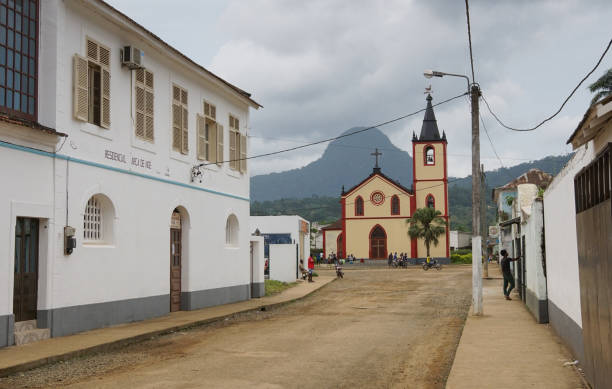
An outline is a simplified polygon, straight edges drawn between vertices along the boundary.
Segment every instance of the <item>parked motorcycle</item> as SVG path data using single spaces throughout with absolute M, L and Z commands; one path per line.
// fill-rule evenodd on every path
M 423 270 L 427 271 L 428 270 L 431 268 L 435 268 L 437 270 L 441 270 L 442 266 L 437 260 L 434 260 L 429 263 L 425 262 L 424 264 L 423 262 Z

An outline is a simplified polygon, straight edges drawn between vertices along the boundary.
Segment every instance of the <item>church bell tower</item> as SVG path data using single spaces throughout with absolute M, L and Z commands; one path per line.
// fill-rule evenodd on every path
M 440 135 L 432 104 L 432 97 L 429 93 L 426 98 L 427 104 L 420 135 L 418 137 L 413 132 L 413 188 L 416 199 L 416 208 L 432 207 L 439 211 L 447 222 L 446 234 L 439 238 L 439 245 L 431 247 L 431 256 L 435 258 L 449 258 L 449 226 L 447 159 L 447 141 L 445 132 Z M 425 244 L 420 240 L 417 247 L 418 257 L 426 257 Z

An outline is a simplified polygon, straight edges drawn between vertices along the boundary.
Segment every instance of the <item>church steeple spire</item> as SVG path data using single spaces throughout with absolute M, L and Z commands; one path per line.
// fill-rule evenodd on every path
M 419 141 L 437 141 L 441 140 L 440 134 L 438 128 L 437 123 L 431 102 L 432 98 L 431 94 L 428 94 L 426 99 L 427 101 L 427 105 L 422 126 L 419 138 Z

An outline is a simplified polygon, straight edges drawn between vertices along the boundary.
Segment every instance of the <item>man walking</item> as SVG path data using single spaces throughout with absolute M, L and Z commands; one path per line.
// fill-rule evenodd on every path
M 503 282 L 503 290 L 506 300 L 511 300 L 510 296 L 510 292 L 514 289 L 515 285 L 515 281 L 510 269 L 510 262 L 518 260 L 520 258 L 508 258 L 508 252 L 504 249 L 500 252 L 502 256 L 501 263 L 500 262 L 504 281 Z M 508 289 L 508 285 L 510 286 Z
M 313 277 L 314 265 L 314 260 L 312 257 L 312 255 L 310 255 L 308 259 L 308 282 L 314 282 L 312 278 Z

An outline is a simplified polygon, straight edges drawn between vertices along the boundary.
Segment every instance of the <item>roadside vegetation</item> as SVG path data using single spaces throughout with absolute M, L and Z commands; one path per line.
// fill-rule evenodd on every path
M 269 296 L 280 293 L 281 292 L 289 288 L 293 287 L 297 285 L 297 282 L 289 283 L 273 280 L 265 280 L 265 296 Z
M 459 250 L 455 250 L 451 251 L 451 263 L 458 264 L 471 264 L 472 262 L 472 256 L 471 249 L 457 249 Z

